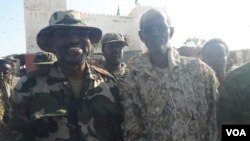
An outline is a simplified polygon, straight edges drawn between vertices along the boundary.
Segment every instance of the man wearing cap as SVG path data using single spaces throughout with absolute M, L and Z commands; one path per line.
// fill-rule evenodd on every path
M 146 53 L 132 59 L 128 65 L 130 72 L 128 76 L 125 80 L 127 87 L 121 87 L 123 103 L 125 112 L 123 128 L 124 130 L 124 140 L 129 141 L 213 141 L 217 140 L 217 129 L 215 104 L 216 90 L 218 83 L 212 69 L 200 60 L 196 58 L 183 57 L 179 55 L 177 50 L 169 46 L 168 43 L 172 36 L 174 31 L 169 18 L 163 11 L 155 9 L 150 9 L 144 13 L 140 21 L 140 28 L 139 35 L 142 41 L 146 46 L 148 50 Z
M 125 63 L 121 62 L 123 55 L 123 48 L 128 45 L 127 44 L 124 38 L 121 34 L 113 33 L 108 33 L 103 36 L 101 41 L 102 47 L 102 52 L 105 59 L 105 61 L 102 67 L 103 68 L 105 69 L 115 76 L 118 81 L 122 80 L 128 75 L 129 71 L 127 68 Z
M 36 65 L 36 70 L 32 72 L 32 75 L 40 76 L 44 76 L 48 75 L 48 73 L 53 63 L 57 61 L 56 56 L 54 54 L 47 52 L 39 52 L 35 54 L 35 57 L 33 63 L 34 64 Z
M 87 26 L 84 22 L 84 15 L 77 11 L 70 10 L 68 11 L 59 11 L 52 14 L 48 26 L 39 31 L 37 38 L 37 42 L 39 47 L 44 51 L 50 52 L 55 54 L 58 61 L 53 64 L 50 69 L 47 76 L 39 77 L 34 76 L 35 79 L 23 79 L 16 85 L 15 90 L 12 96 L 13 106 L 13 111 L 8 122 L 8 124 L 12 131 L 17 133 L 15 140 L 30 141 L 93 141 L 122 141 L 121 123 L 123 119 L 123 111 L 120 105 L 118 88 L 113 76 L 106 71 L 92 66 L 85 61 L 92 48 L 92 43 L 97 43 L 102 36 L 102 32 L 99 28 Z

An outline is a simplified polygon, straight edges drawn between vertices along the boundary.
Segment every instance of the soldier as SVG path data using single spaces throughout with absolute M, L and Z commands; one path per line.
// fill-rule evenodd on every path
M 84 15 L 77 11 L 69 10 L 67 11 L 58 11 L 52 14 L 48 26 L 39 31 L 37 38 L 37 45 L 44 51 L 54 53 L 58 61 L 53 64 L 49 70 L 48 75 L 40 77 L 34 76 L 26 76 L 19 81 L 15 88 L 12 98 L 13 102 L 13 111 L 10 117 L 8 124 L 11 129 L 17 133 L 15 140 L 30 141 L 57 141 L 61 140 L 70 141 L 94 141 L 99 140 L 104 141 L 122 141 L 121 123 L 123 119 L 123 111 L 120 105 L 118 87 L 112 75 L 106 71 L 88 64 L 86 60 L 92 48 L 92 43 L 97 43 L 102 35 L 102 31 L 98 28 L 85 25 Z
M 11 83 L 11 79 L 13 74 L 12 70 L 12 66 L 11 62 L 8 61 L 4 59 L 0 59 L 0 139 L 1 141 L 3 140 L 7 129 L 6 129 L 3 119 L 4 121 L 4 114 L 8 114 L 8 111 L 6 111 L 10 109 L 10 107 L 9 98 L 11 94 L 12 88 Z
M 123 80 L 129 72 L 129 71 L 127 68 L 125 63 L 124 62 L 120 62 L 122 61 L 123 53 L 123 48 L 128 45 L 125 40 L 123 36 L 121 34 L 113 33 L 108 33 L 103 36 L 101 41 L 102 47 L 102 52 L 105 59 L 105 61 L 102 67 L 103 68 L 105 69 L 115 76 L 118 81 L 121 80 Z
M 224 81 L 224 83 L 222 87 L 223 88 L 218 101 L 218 116 L 219 126 L 221 130 L 221 125 L 225 124 L 248 125 L 250 124 L 250 106 L 249 102 L 250 98 L 250 62 L 247 63 L 231 71 L 226 77 Z
M 54 54 L 47 52 L 38 52 L 40 53 L 36 53 L 35 56 L 33 63 L 34 64 L 36 65 L 36 70 L 32 72 L 33 74 L 31 75 L 43 76 L 45 75 L 46 76 L 50 69 L 53 63 L 57 61 L 56 56 Z
M 125 141 L 133 141 L 137 140 L 144 141 L 215 141 L 218 135 L 217 130 L 215 105 L 216 89 L 218 86 L 218 82 L 211 68 L 199 59 L 179 56 L 176 49 L 169 46 L 168 43 L 172 36 L 174 31 L 169 18 L 164 12 L 154 9 L 150 9 L 144 13 L 140 21 L 140 28 L 139 35 L 149 51 L 132 59 L 128 65 L 131 74 L 125 79 L 126 87 L 121 87 L 123 99 L 123 104 L 125 112 L 124 123 L 123 125 Z
M 213 38 L 215 39 L 208 40 L 204 45 L 202 49 L 202 53 L 203 61 L 211 67 L 215 72 L 217 77 L 221 84 L 223 82 L 225 74 L 227 61 L 229 53 L 228 45 L 222 40 L 221 39 Z

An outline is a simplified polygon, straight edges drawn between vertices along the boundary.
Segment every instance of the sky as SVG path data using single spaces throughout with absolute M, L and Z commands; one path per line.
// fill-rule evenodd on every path
M 172 23 L 175 28 L 175 32 L 173 37 L 171 40 L 171 44 L 178 47 L 182 46 L 184 41 L 189 37 L 196 37 L 208 40 L 212 38 L 222 38 L 228 45 L 230 50 L 246 49 L 250 49 L 250 10 L 248 0 L 138 0 L 139 5 L 150 6 L 165 7 L 172 21 Z M 26 53 L 25 33 L 24 18 L 23 0 L 1 0 L 0 11 L 0 57 L 12 54 Z M 67 9 L 74 9 L 89 13 L 111 14 L 115 15 L 119 4 L 120 9 L 120 14 L 126 16 L 135 6 L 135 0 L 66 0 L 67 4 Z

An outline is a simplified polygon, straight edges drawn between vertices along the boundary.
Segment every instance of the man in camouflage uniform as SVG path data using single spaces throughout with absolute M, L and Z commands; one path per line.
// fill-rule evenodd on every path
M 174 31 L 169 18 L 166 14 L 161 11 L 154 9 L 150 9 L 143 14 L 140 23 L 140 28 L 139 35 L 149 51 L 139 56 L 133 58 L 128 65 L 131 74 L 125 80 L 126 87 L 121 87 L 123 96 L 123 103 L 125 114 L 123 127 L 124 131 L 125 141 L 215 141 L 217 137 L 216 111 L 215 106 L 216 90 L 218 83 L 213 71 L 204 63 L 200 60 L 195 58 L 180 57 L 175 48 L 168 47 L 168 42 L 172 36 Z
M 11 79 L 13 74 L 12 69 L 13 71 L 11 62 L 8 61 L 4 59 L 0 59 L 0 140 L 2 141 L 4 140 L 4 136 L 6 136 L 7 131 L 6 127 L 4 123 L 4 119 L 5 117 L 4 115 L 9 113 L 8 109 L 10 109 L 9 97 L 10 97 L 12 89 L 11 83 Z
M 113 33 L 108 33 L 103 36 L 101 41 L 102 47 L 102 52 L 105 59 L 105 61 L 101 68 L 103 68 L 108 71 L 115 76 L 115 77 L 119 82 L 124 80 L 124 79 L 128 74 L 129 72 L 125 63 L 123 62 L 121 62 L 123 55 L 123 48 L 128 45 L 125 40 L 123 36 L 121 34 Z
M 250 102 L 249 104 L 250 98 L 250 62 L 247 63 L 231 71 L 227 76 L 224 81 L 224 83 L 222 87 L 222 91 L 219 97 L 218 104 L 218 114 L 219 128 L 222 129 L 221 125 L 226 124 L 242 124 L 249 125 L 250 123 Z
M 87 26 L 84 21 L 84 15 L 77 11 L 70 10 L 68 11 L 59 11 L 52 14 L 49 23 L 50 25 L 40 30 L 37 36 L 37 43 L 40 48 L 45 51 L 54 53 L 57 57 L 58 61 L 54 63 L 47 74 L 42 77 L 30 76 L 26 76 L 19 81 L 15 88 L 12 96 L 13 106 L 13 111 L 8 122 L 8 124 L 12 131 L 17 134 L 15 140 L 30 141 L 122 141 L 121 123 L 123 119 L 123 111 L 120 105 L 118 88 L 114 78 L 106 71 L 92 66 L 85 61 L 92 47 L 91 43 L 97 43 L 102 36 L 102 32 L 99 28 Z

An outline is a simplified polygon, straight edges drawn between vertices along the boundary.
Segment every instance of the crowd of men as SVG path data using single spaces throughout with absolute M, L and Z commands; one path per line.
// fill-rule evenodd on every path
M 124 37 L 118 33 L 108 33 L 102 36 L 102 31 L 99 27 L 87 26 L 81 12 L 72 10 L 58 11 L 52 14 L 49 21 L 49 25 L 40 30 L 37 35 L 37 44 L 43 52 L 37 53 L 34 62 L 36 70 L 21 77 L 15 86 L 11 83 L 13 75 L 11 62 L 5 59 L 0 59 L 0 141 L 7 141 L 220 141 L 221 124 L 250 124 L 250 105 L 248 101 L 250 97 L 249 83 L 250 77 L 250 63 L 246 64 L 228 73 L 226 65 L 229 51 L 226 43 L 220 39 L 212 39 L 206 42 L 202 50 L 202 60 L 194 57 L 180 56 L 177 50 L 168 44 L 174 34 L 174 26 L 165 12 L 155 9 L 149 9 L 141 17 L 138 34 L 141 40 L 147 47 L 147 51 L 131 58 L 126 65 L 122 60 L 124 47 L 128 45 Z M 92 45 L 101 41 L 104 60 L 101 64 L 94 64 L 90 62 Z

